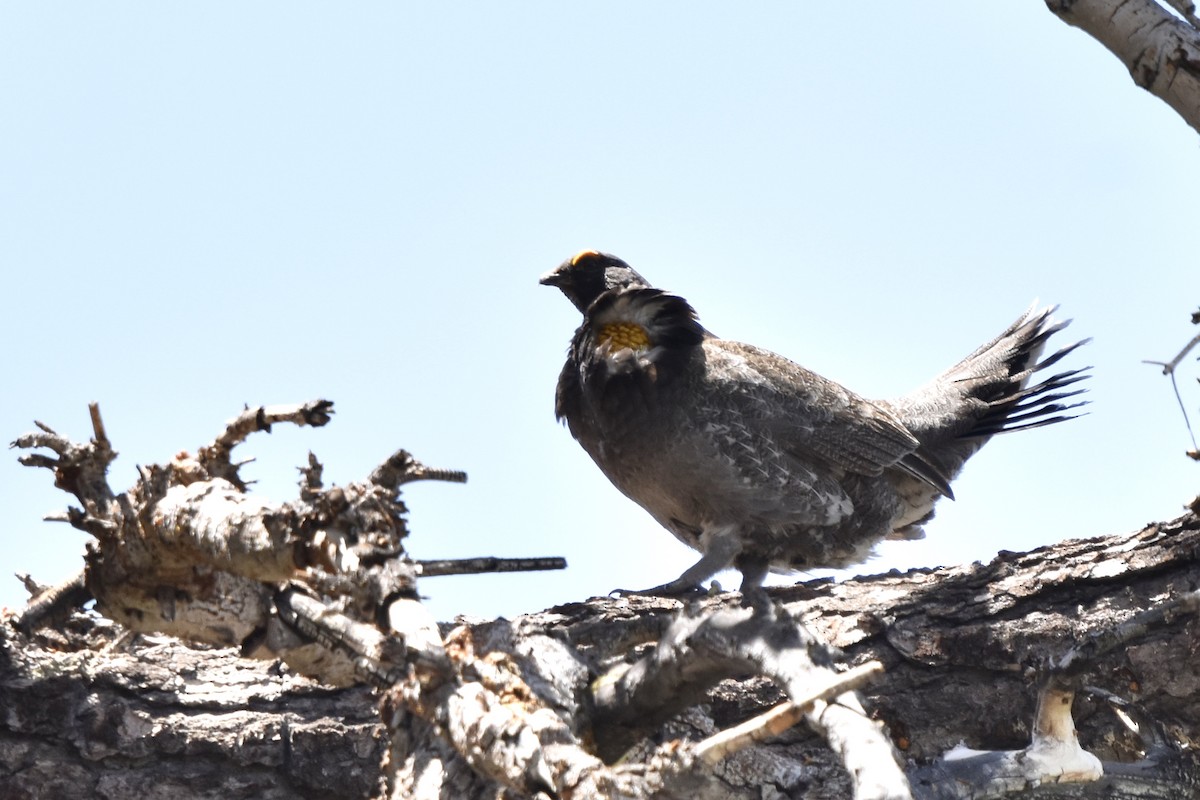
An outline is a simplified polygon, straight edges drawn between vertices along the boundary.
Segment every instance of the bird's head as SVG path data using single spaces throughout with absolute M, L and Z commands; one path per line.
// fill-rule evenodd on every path
M 649 283 L 623 260 L 611 255 L 592 250 L 583 250 L 540 278 L 540 284 L 558 287 L 582 314 L 604 291 L 628 287 L 650 287 Z

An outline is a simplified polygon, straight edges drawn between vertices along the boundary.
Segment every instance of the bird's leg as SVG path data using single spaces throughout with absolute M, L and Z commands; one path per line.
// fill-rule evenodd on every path
M 730 566 L 741 551 L 741 543 L 736 526 L 723 526 L 714 528 L 706 528 L 699 539 L 702 550 L 702 557 L 677 578 L 664 584 L 643 590 L 629 590 L 619 589 L 613 590 L 610 594 L 621 596 L 649 595 L 654 596 L 679 596 L 706 592 L 701 584 L 718 572 Z
M 769 599 L 763 584 L 769 568 L 769 562 L 764 558 L 741 556 L 735 560 L 734 564 L 741 572 L 743 577 L 740 589 L 742 596 L 742 606 L 761 610 L 769 607 Z

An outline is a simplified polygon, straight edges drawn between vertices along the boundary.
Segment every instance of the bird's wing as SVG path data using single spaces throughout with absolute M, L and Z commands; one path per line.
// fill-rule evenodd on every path
M 879 475 L 885 468 L 896 467 L 912 474 L 949 495 L 949 488 L 944 475 L 919 452 L 920 443 L 892 412 L 781 356 L 755 346 L 733 341 L 713 339 L 705 342 L 708 380 L 730 396 L 730 401 L 743 407 L 759 442 L 769 442 L 771 447 L 781 449 L 802 463 L 862 475 Z
M 850 516 L 854 509 L 852 502 L 835 475 L 823 464 L 787 449 L 787 444 L 770 431 L 770 408 L 757 398 L 730 391 L 730 385 L 720 385 L 715 391 L 699 392 L 693 397 L 697 405 L 689 409 L 688 422 L 694 430 L 682 432 L 682 437 L 699 437 L 705 444 L 697 452 L 715 452 L 716 461 L 701 456 L 678 465 L 676 477 L 682 484 L 703 487 L 703 494 L 719 500 L 721 506 L 738 517 L 793 524 L 834 525 Z

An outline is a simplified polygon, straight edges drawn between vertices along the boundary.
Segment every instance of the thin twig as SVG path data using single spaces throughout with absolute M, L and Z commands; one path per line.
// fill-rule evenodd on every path
M 1175 373 L 1176 368 L 1186 355 L 1200 343 L 1200 334 L 1197 334 L 1173 359 L 1167 362 L 1148 360 L 1143 360 L 1143 363 L 1150 364 L 1162 367 L 1163 374 L 1169 376 L 1176 399 L 1183 414 L 1194 451 L 1200 450 L 1184 403 L 1178 389 Z
M 780 734 L 800 721 L 815 702 L 822 700 L 828 701 L 843 693 L 857 688 L 885 670 L 880 661 L 871 661 L 843 673 L 831 674 L 829 682 L 809 695 L 796 701 L 787 701 L 754 718 L 718 733 L 698 743 L 694 751 L 696 758 L 710 765 L 714 765 L 729 755 L 755 743 Z
M 425 577 L 452 575 L 553 570 L 565 569 L 567 565 L 564 557 L 517 558 L 475 557 L 475 558 L 430 560 L 416 561 L 420 576 Z

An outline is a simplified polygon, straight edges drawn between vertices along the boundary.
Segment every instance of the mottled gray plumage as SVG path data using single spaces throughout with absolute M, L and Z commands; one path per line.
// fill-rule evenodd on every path
M 584 314 L 558 381 L 556 413 L 613 484 L 680 539 L 704 555 L 676 580 L 647 591 L 669 594 L 690 589 L 731 564 L 743 572 L 743 591 L 760 584 L 767 570 L 846 566 L 866 559 L 883 538 L 916 538 L 940 496 L 952 496 L 949 483 L 991 434 L 1070 419 L 1062 412 L 1083 403 L 1062 403 L 1083 390 L 1065 388 L 1086 377 L 1083 369 L 1061 372 L 1030 386 L 1031 374 L 1054 363 L 1083 342 L 1073 344 L 1038 362 L 1047 338 L 1067 324 L 1051 321 L 1052 309 L 1030 310 L 996 338 L 918 391 L 889 401 L 871 401 L 768 350 L 716 337 L 701 327 L 691 306 L 684 299 L 652 287 L 622 260 L 587 250 L 541 278 L 543 283 L 559 287 Z

